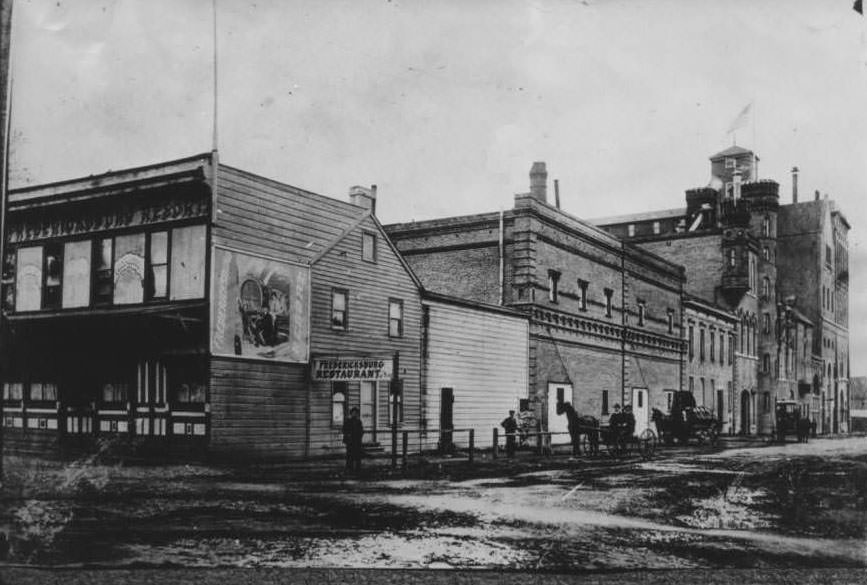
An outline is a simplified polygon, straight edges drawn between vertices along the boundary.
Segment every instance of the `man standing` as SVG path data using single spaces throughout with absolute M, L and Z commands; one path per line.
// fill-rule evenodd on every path
M 359 417 L 360 412 L 358 407 L 352 407 L 350 411 L 350 417 L 344 421 L 343 428 L 343 441 L 346 446 L 346 468 L 350 471 L 360 471 L 361 466 L 362 448 L 362 442 L 364 431 L 362 422 Z
M 501 426 L 506 430 L 506 453 L 508 458 L 513 458 L 516 450 L 516 433 L 518 428 L 518 424 L 515 418 L 515 410 L 509 410 L 509 416 L 502 421 Z

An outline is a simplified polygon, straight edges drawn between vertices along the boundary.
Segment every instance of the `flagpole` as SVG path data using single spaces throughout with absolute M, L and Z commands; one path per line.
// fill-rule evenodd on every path
M 217 222 L 218 208 L 218 177 L 219 171 L 218 136 L 218 37 L 217 14 L 217 0 L 212 0 L 213 32 L 212 30 L 213 48 L 213 107 L 212 130 L 211 171 L 211 188 L 212 192 L 211 201 L 211 221 L 213 225 Z

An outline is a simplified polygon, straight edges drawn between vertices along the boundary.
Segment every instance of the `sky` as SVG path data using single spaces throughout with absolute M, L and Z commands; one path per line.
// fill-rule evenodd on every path
M 709 156 L 736 142 L 760 155 L 760 176 L 780 182 L 783 203 L 791 200 L 791 167 L 799 166 L 801 199 L 819 190 L 835 200 L 850 222 L 852 372 L 867 375 L 867 333 L 856 326 L 867 318 L 867 252 L 865 248 L 867 159 L 867 20 L 852 9 L 853 0 L 549 0 L 415 0 L 216 0 L 218 150 L 223 163 L 344 200 L 351 185 L 378 185 L 377 215 L 386 223 L 492 211 L 511 207 L 514 194 L 529 190 L 528 173 L 533 161 L 546 161 L 550 180 L 559 179 L 562 207 L 578 217 L 589 218 L 684 206 L 684 190 L 709 183 Z M 13 187 L 78 177 L 184 157 L 212 149 L 214 118 L 214 25 L 212 0 L 14 0 L 12 44 L 12 138 L 10 173 Z M 749 103 L 750 119 L 733 137 L 727 130 Z

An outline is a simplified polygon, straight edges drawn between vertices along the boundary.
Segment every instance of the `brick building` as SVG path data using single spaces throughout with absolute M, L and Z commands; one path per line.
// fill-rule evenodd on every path
M 606 419 L 616 402 L 634 405 L 639 431 L 649 420 L 651 407 L 666 408 L 666 392 L 679 388 L 682 371 L 681 297 L 685 279 L 682 267 L 610 235 L 548 203 L 545 163 L 534 163 L 530 173 L 530 193 L 516 195 L 514 207 L 508 211 L 386 226 L 386 231 L 427 290 L 477 302 L 508 306 L 530 315 L 528 404 L 549 431 L 566 431 L 565 417 L 555 414 L 558 401 L 571 401 L 579 412 Z
M 600 219 L 592 222 L 612 234 L 687 267 L 686 293 L 734 313 L 738 320 L 734 349 L 731 396 L 733 430 L 747 434 L 773 432 L 775 401 L 797 399 L 823 432 L 845 431 L 846 383 L 848 372 L 848 221 L 828 198 L 807 202 L 797 201 L 797 172 L 793 177 L 793 203 L 781 205 L 778 182 L 758 179 L 757 158 L 751 150 L 735 146 L 711 156 L 711 179 L 708 186 L 686 191 L 686 208 Z

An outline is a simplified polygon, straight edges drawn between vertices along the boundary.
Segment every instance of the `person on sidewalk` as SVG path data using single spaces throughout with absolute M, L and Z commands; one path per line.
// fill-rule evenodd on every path
M 502 421 L 501 426 L 506 430 L 506 453 L 508 458 L 514 458 L 516 447 L 516 435 L 518 428 L 518 423 L 515 417 L 515 410 L 509 410 L 509 416 Z
M 358 406 L 350 409 L 350 417 L 344 421 L 343 428 L 343 441 L 346 446 L 346 468 L 350 471 L 360 471 L 361 467 L 361 460 L 363 451 L 362 442 L 364 431 L 362 422 L 359 417 L 360 413 Z

